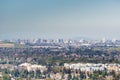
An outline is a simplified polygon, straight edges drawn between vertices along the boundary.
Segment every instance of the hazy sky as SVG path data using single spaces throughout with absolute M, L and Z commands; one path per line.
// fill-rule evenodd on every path
M 85 37 L 97 39 L 101 39 L 103 37 L 112 38 L 116 38 L 120 39 L 120 0 L 0 0 L 0 39 L 27 38 L 66 38 Z

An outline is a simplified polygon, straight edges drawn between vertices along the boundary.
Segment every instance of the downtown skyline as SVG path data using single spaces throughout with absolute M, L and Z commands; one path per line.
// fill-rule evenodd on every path
M 29 0 L 25 0 L 27 1 L 22 0 L 18 1 L 14 0 L 3 0 L 5 1 L 0 1 L 0 39 L 7 39 L 26 38 L 68 38 L 66 39 L 71 38 L 84 37 L 94 39 L 100 39 L 104 37 L 108 38 L 109 39 L 115 38 L 120 39 L 119 34 L 120 36 L 119 28 L 120 30 L 120 1 L 118 0 L 83 0 L 85 1 L 79 0 L 53 0 L 35 0 L 37 1 Z

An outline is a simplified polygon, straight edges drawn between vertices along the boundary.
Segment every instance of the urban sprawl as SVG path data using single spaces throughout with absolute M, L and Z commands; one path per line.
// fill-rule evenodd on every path
M 88 40 L 82 39 L 76 40 L 70 39 L 66 40 L 62 39 L 26 39 L 0 40 L 0 80 L 120 80 L 120 40 L 115 39 L 109 40 L 108 40 L 104 38 L 100 40 Z

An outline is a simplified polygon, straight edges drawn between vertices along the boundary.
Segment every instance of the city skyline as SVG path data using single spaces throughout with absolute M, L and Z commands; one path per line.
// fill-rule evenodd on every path
M 100 39 L 104 37 L 109 38 L 115 38 L 120 39 L 119 35 L 120 23 L 120 1 L 118 0 L 84 0 L 86 1 L 78 0 L 58 0 L 60 1 L 52 0 L 39 0 L 34 1 L 32 0 L 25 0 L 27 1 L 22 0 L 18 1 L 14 0 L 3 0 L 5 1 L 0 1 L 0 39 L 7 39 L 26 38 L 70 38 L 85 37 L 95 39 Z

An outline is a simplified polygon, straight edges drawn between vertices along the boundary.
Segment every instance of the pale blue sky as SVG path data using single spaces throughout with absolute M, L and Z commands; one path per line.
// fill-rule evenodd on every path
M 96 39 L 100 39 L 103 37 L 113 38 L 117 38 L 120 39 L 120 0 L 0 0 L 0 39 L 4 39 L 23 38 L 65 38 L 84 37 L 92 38 Z

